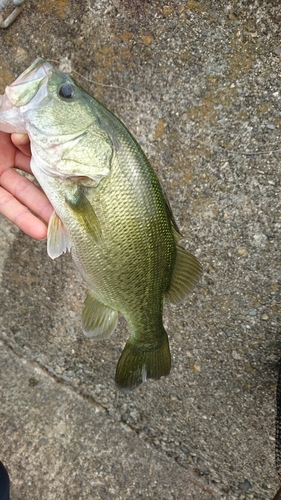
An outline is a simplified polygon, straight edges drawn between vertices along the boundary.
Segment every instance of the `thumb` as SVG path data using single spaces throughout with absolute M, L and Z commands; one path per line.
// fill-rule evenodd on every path
M 11 139 L 14 145 L 23 153 L 28 156 L 31 156 L 30 145 L 30 143 L 29 138 L 27 134 L 19 133 L 14 133 L 11 135 Z

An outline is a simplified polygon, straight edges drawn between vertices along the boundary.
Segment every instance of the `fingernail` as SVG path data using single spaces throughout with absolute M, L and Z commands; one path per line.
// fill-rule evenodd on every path
M 14 134 L 14 135 L 16 139 L 17 144 L 20 145 L 24 145 L 28 143 L 29 142 L 29 138 L 27 134 L 19 133 Z

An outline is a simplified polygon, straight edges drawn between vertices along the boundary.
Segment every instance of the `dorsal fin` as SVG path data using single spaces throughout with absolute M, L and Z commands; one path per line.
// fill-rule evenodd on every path
M 171 223 L 171 225 L 176 242 L 178 242 L 181 238 L 182 240 L 182 236 L 175 220 L 174 217 L 170 204 L 170 203 L 167 197 L 166 193 L 162 187 L 161 183 L 160 185 L 165 203 L 165 207 L 167 216 Z
M 196 258 L 177 243 L 183 238 L 176 223 L 171 209 L 169 201 L 163 189 L 162 189 L 165 202 L 167 216 L 170 219 L 171 227 L 176 244 L 176 256 L 171 283 L 169 288 L 165 295 L 166 300 L 171 303 L 176 304 L 184 300 L 187 295 L 196 285 L 202 273 L 202 267 Z
M 167 301 L 176 304 L 184 300 L 187 294 L 194 288 L 202 273 L 202 268 L 196 257 L 177 244 L 176 247 L 176 256 L 170 288 L 166 293 L 165 297 Z M 180 235 L 177 230 L 173 228 L 174 237 L 177 242 L 180 238 Z

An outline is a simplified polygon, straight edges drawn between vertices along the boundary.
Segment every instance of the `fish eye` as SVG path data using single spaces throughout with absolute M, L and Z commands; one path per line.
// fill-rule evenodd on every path
M 73 84 L 69 83 L 63 83 L 59 88 L 58 95 L 63 98 L 66 99 L 70 99 L 74 97 L 75 93 L 75 87 Z

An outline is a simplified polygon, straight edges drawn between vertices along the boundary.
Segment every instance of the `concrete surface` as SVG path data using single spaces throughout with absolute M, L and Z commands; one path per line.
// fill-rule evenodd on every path
M 1 378 L 0 439 L 0 457 L 9 470 L 12 483 L 12 500 L 25 499 L 177 499 L 266 500 L 272 498 L 279 485 L 274 463 L 274 430 L 277 365 L 281 348 L 279 337 L 280 299 L 280 117 L 281 52 L 280 31 L 281 9 L 279 1 L 156 1 L 102 0 L 45 2 L 29 0 L 17 22 L 0 34 L 0 92 L 38 56 L 57 61 L 62 68 L 99 83 L 92 83 L 76 74 L 76 79 L 122 119 L 143 146 L 165 188 L 188 249 L 196 254 L 204 268 L 204 276 L 190 298 L 179 307 L 166 306 L 165 323 L 170 337 L 173 365 L 171 376 L 156 383 L 150 382 L 134 392 L 125 395 L 116 391 L 114 384 L 115 367 L 128 332 L 122 318 L 112 339 L 96 344 L 82 336 L 80 318 L 85 288 L 67 255 L 53 262 L 46 256 L 46 243 L 34 241 L 19 232 L 2 218 L 0 222 L 1 316 L 0 374 Z

